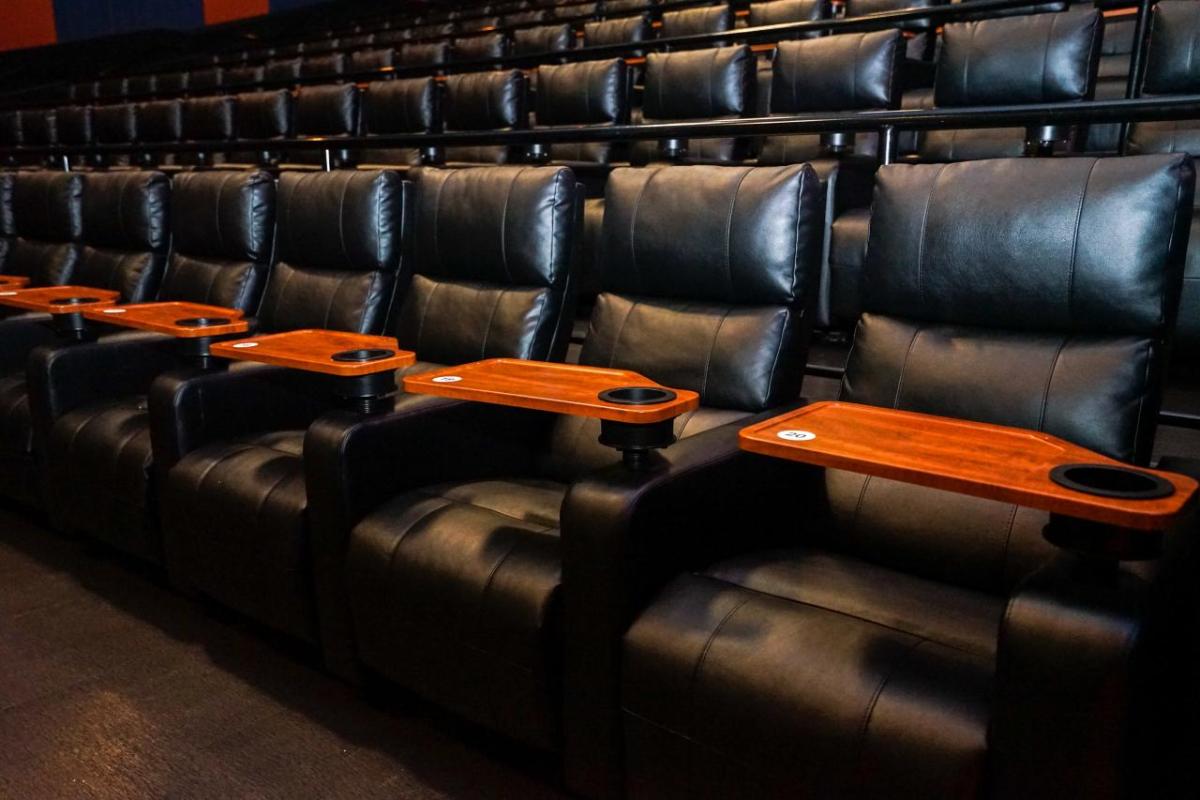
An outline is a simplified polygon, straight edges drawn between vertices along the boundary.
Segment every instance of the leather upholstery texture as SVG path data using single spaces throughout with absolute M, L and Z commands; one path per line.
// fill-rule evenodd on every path
M 519 29 L 512 31 L 512 55 L 528 55 L 562 51 L 569 49 L 573 46 L 575 38 L 572 28 L 569 24 L 561 24 Z
M 66 144 L 73 144 L 82 145 L 91 144 L 93 140 L 93 111 L 92 106 L 63 106 L 57 109 L 56 116 L 59 142 Z
M 1146 567 L 1122 566 L 1097 584 L 1042 537 L 1045 512 L 832 469 L 791 475 L 790 492 L 815 510 L 806 524 L 779 529 L 783 544 L 719 562 L 675 579 L 628 631 L 622 670 L 628 794 L 632 797 L 736 796 L 787 797 L 798 790 L 831 797 L 1052 797 L 1067 785 L 1086 784 L 1089 796 L 1134 796 L 1147 770 L 1129 757 L 1142 733 L 1132 708 L 1153 697 L 1127 667 L 1146 653 Z M 866 301 L 840 393 L 844 400 L 1023 427 L 1052 433 L 1113 457 L 1146 463 L 1157 411 L 1163 348 L 1178 291 L 1194 176 L 1185 156 L 992 160 L 943 165 L 891 165 L 880 169 L 867 255 Z
M 349 71 L 354 72 L 363 72 L 396 66 L 397 60 L 397 54 L 393 47 L 367 50 L 357 50 L 350 53 Z
M 595 125 L 627 122 L 629 117 L 629 80 L 624 58 L 559 65 L 542 65 L 537 72 L 537 91 L 535 97 L 535 116 L 538 125 Z M 612 143 L 598 142 L 550 144 L 551 160 L 562 163 L 609 163 L 614 149 Z
M 264 80 L 288 80 L 300 77 L 303 63 L 302 58 L 298 58 L 272 60 L 267 62 L 264 69 Z
M 407 66 L 414 66 L 436 64 L 442 64 L 449 60 L 450 45 L 446 42 L 429 42 L 427 43 L 412 43 L 403 45 L 399 50 L 398 57 L 401 64 Z
M 716 119 L 751 115 L 755 107 L 755 57 L 747 45 L 711 49 L 647 54 L 642 113 L 644 122 L 695 119 Z M 738 160 L 743 154 L 736 139 L 697 139 L 688 143 L 688 158 L 698 162 L 726 163 Z M 637 163 L 652 160 L 656 151 L 654 143 L 639 142 L 634 145 L 634 159 Z
M 474 478 L 413 483 L 375 503 L 349 538 L 341 592 L 347 593 L 358 654 L 369 667 L 475 721 L 542 748 L 559 746 L 562 688 L 562 630 L 560 508 L 574 477 L 611 465 L 620 457 L 595 443 L 598 431 L 594 420 L 538 418 L 541 433 L 526 430 L 535 420 L 525 416 L 519 430 L 468 423 L 469 430 L 484 430 L 496 445 L 513 435 L 537 462 L 512 460 L 507 471 Z M 676 421 L 678 434 L 693 442 L 717 427 L 744 418 L 749 410 L 796 392 L 806 349 L 804 318 L 819 248 L 821 203 L 816 177 L 808 166 L 774 168 L 671 167 L 615 170 L 608 181 L 601 290 L 581 363 L 634 369 L 656 381 L 701 391 L 704 407 Z M 434 423 L 446 446 L 460 445 L 433 413 L 429 424 L 408 423 L 414 434 Z M 335 440 L 328 430 L 309 436 L 314 448 L 332 447 Z M 327 509 L 314 508 L 313 518 L 332 519 Z M 354 452 L 369 443 L 354 436 Z M 398 409 L 393 425 L 406 424 Z
M 78 243 L 83 234 L 83 211 L 84 175 L 75 173 L 37 172 L 24 172 L 16 174 L 13 186 L 13 221 L 16 233 L 5 261 L 5 272 L 28 276 L 34 286 L 64 284 L 71 280 L 80 255 Z
M 1200 72 L 1194 64 L 1192 49 L 1196 33 L 1200 26 L 1200 10 L 1189 3 L 1181 0 L 1164 0 L 1154 5 L 1150 22 L 1150 36 L 1146 53 L 1146 63 L 1142 90 L 1149 94 L 1193 94 L 1200 85 Z
M 136 108 L 134 104 L 109 105 L 95 106 L 93 111 L 96 142 L 101 143 L 117 144 L 130 143 L 137 141 L 137 131 Z
M 445 131 L 468 130 L 506 130 L 526 127 L 527 121 L 526 79 L 522 71 L 515 70 L 471 73 L 447 76 L 444 87 L 443 122 Z M 446 162 L 493 163 L 506 163 L 516 158 L 520 148 L 484 145 L 471 147 L 465 146 L 447 147 L 444 154 Z
M 456 60 L 466 61 L 501 58 L 508 54 L 508 40 L 505 34 L 498 32 L 463 38 L 456 39 L 454 43 L 454 51 Z
M 404 209 L 399 175 L 386 171 L 341 171 L 315 174 L 282 173 L 279 177 L 277 262 L 265 290 L 259 317 L 260 329 L 271 331 L 310 327 L 370 332 L 379 330 L 387 314 L 395 286 L 395 275 L 400 259 Z
M 223 77 L 224 71 L 222 67 L 217 66 L 199 70 L 195 70 L 190 73 L 189 80 L 189 87 L 192 91 L 199 92 L 210 91 L 220 88 L 223 84 Z
M 150 171 L 91 173 L 86 179 L 83 201 L 83 247 L 71 281 L 79 284 L 120 291 L 122 302 L 145 302 L 153 298 L 163 274 L 170 238 L 170 181 L 163 173 Z
M 267 139 L 284 137 L 290 135 L 292 128 L 292 113 L 293 101 L 292 94 L 286 90 L 271 90 L 260 92 L 244 93 L 236 96 L 236 112 L 237 134 L 240 138 Z
M 648 19 L 643 15 L 623 17 L 594 22 L 589 22 L 584 25 L 584 40 L 585 46 L 599 46 L 643 41 L 652 38 L 652 31 Z
M 23 136 L 25 143 L 29 145 L 48 145 L 57 143 L 57 117 L 55 109 L 43 109 L 24 112 L 22 116 Z
M 147 102 L 139 104 L 137 108 L 138 123 L 140 142 L 174 142 L 182 139 L 182 101 L 176 99 Z
M 363 135 L 394 133 L 420 133 L 436 131 L 440 124 L 441 93 L 433 77 L 371 82 L 362 97 L 362 131 Z M 418 148 L 372 148 L 361 152 L 360 161 L 365 164 L 388 164 L 415 166 L 421 162 Z
M 772 24 L 815 21 L 833 17 L 830 0 L 772 0 L 768 2 L 751 3 L 749 11 L 749 26 L 754 27 Z M 802 35 L 802 39 L 822 36 L 825 32 L 811 32 Z
M 303 59 L 301 67 L 301 77 L 319 77 L 341 75 L 346 70 L 346 56 L 339 52 L 335 52 L 320 56 L 311 56 Z
M 235 98 L 227 95 L 189 99 L 183 105 L 183 130 L 185 139 L 195 141 L 219 141 L 233 138 L 234 122 Z
M 907 8 L 926 8 L 943 4 L 944 0 L 847 0 L 844 4 L 844 17 L 855 17 Z M 905 21 L 898 26 L 905 30 L 925 31 L 933 27 L 930 18 Z
M 221 84 L 225 88 L 232 90 L 262 81 L 265 76 L 264 66 L 260 65 L 236 67 L 225 70 Z
M 728 4 L 707 7 L 694 8 L 665 12 L 662 16 L 661 38 L 724 32 L 733 28 L 733 14 Z

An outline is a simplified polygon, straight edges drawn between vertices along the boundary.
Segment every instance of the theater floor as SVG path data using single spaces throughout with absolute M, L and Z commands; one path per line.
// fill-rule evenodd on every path
M 22 514 L 0 508 L 0 649 L 5 667 L 0 673 L 0 799 L 171 797 L 338 798 L 559 798 L 554 763 L 459 723 L 414 698 L 392 694 L 369 703 L 345 685 L 320 673 L 307 653 L 296 652 L 230 616 L 174 593 L 151 574 L 122 558 L 46 531 Z M 1200 454 L 1200 432 L 1165 427 L 1160 430 L 1155 453 Z M 1199 393 L 1176 390 L 1168 403 L 1178 410 L 1200 409 Z M 831 396 L 835 382 L 809 379 L 805 392 L 815 400 Z

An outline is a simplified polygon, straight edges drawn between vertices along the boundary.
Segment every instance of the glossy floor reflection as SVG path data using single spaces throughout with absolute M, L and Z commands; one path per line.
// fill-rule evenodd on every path
M 393 698 L 373 705 L 305 662 L 306 653 L 290 653 L 234 620 L 216 618 L 199 604 L 179 596 L 124 561 L 44 531 L 12 511 L 0 510 L 0 719 L 0 798 L 352 798 L 558 798 L 552 764 L 457 724 L 412 698 Z

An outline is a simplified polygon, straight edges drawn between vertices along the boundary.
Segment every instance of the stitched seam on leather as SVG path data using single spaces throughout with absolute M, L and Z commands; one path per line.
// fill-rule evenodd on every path
M 1134 457 L 1136 458 L 1138 454 L 1138 447 L 1141 435 L 1141 428 L 1143 416 L 1143 410 L 1146 398 L 1146 392 L 1143 391 L 1138 401 L 1137 420 L 1135 424 L 1134 441 Z M 1147 342 L 1146 349 L 1146 368 L 1144 374 L 1143 385 L 1147 385 L 1149 381 L 1150 368 L 1152 359 L 1151 352 L 1151 344 Z
M 505 294 L 509 290 L 505 289 L 500 289 L 498 293 L 489 316 L 488 322 L 484 330 L 484 335 L 481 343 L 480 358 L 486 359 L 487 346 L 496 312 Z
M 966 54 L 964 60 L 962 76 L 962 105 L 970 105 L 969 81 L 968 83 L 970 61 L 974 51 L 974 39 L 979 26 L 979 22 L 971 22 L 970 27 L 971 32 L 967 45 Z
M 338 216 L 339 241 L 343 257 L 348 267 L 353 269 L 355 265 L 346 247 L 346 242 L 344 234 L 345 201 L 351 182 L 348 176 L 344 183 L 342 191 L 339 199 Z
M 1050 25 L 1047 30 L 1045 43 L 1043 47 L 1043 56 L 1041 66 L 1040 91 L 1040 99 L 1045 101 L 1047 95 L 1046 86 L 1046 68 L 1054 30 L 1057 22 L 1057 15 L 1053 15 Z
M 695 725 L 696 709 L 696 685 L 712 645 L 730 619 L 752 599 L 747 595 L 743 595 L 734 606 L 725 615 L 709 635 L 694 665 L 689 679 L 688 692 L 689 723 L 694 730 Z M 691 770 L 689 765 L 689 775 Z
M 1089 184 L 1099 159 L 1094 159 L 1080 190 L 1079 200 L 1077 205 L 1071 254 L 1068 270 L 1067 305 L 1069 320 L 1074 320 L 1073 298 L 1074 294 L 1074 284 L 1079 236 L 1083 209 Z
M 783 328 L 776 342 L 775 352 L 773 358 L 768 380 L 766 399 L 769 404 L 773 395 L 774 382 L 777 375 L 777 370 L 781 354 L 784 341 L 787 336 L 787 330 L 791 322 L 790 318 L 792 313 L 790 309 L 786 307 L 784 309 L 785 317 Z M 804 312 L 800 312 L 802 317 Z
M 851 71 L 851 101 L 856 107 L 858 104 L 858 74 L 860 67 L 860 57 L 864 35 L 859 33 L 856 43 L 853 64 L 853 68 Z
M 638 214 L 643 197 L 658 171 L 656 168 L 648 174 L 639 191 L 632 208 L 630 220 L 630 264 L 637 293 L 642 294 L 642 284 L 640 272 L 637 267 L 636 246 L 636 230 L 638 219 Z
M 620 339 L 624 328 L 629 318 L 639 303 L 637 300 L 632 300 L 628 309 L 620 325 L 614 338 L 609 360 L 608 367 L 611 368 L 614 363 L 620 343 Z
M 511 178 L 507 187 L 501 213 L 500 248 L 503 269 L 508 283 L 515 283 L 511 270 L 508 263 L 506 240 L 508 211 L 512 194 L 516 183 L 520 176 L 528 168 L 520 168 Z
M 712 355 L 720 333 L 724 323 L 730 312 L 728 308 L 722 315 L 714 331 L 706 357 L 700 394 L 702 398 L 707 396 L 707 384 Z
M 925 325 L 917 325 L 914 331 L 902 363 L 893 400 L 893 408 L 898 410 L 906 370 L 908 362 L 917 340 L 923 331 Z
M 1011 541 L 1015 525 L 1016 516 L 1019 508 L 1016 504 L 1012 504 L 1009 517 L 1006 536 L 1001 555 L 999 567 L 1001 573 L 997 576 L 996 583 L 999 586 L 1003 586 L 1005 577 L 1008 573 L 1008 560 Z
M 864 713 L 856 738 L 854 763 L 858 766 L 866 745 L 866 738 L 872 716 L 881 695 L 892 677 L 901 666 L 912 658 L 916 650 L 929 640 L 920 636 L 918 640 L 909 646 L 903 655 L 896 659 L 881 678 Z M 862 779 L 862 770 L 856 769 L 850 773 L 851 780 L 856 783 Z
M 1070 342 L 1072 335 L 1067 335 L 1060 343 L 1057 348 L 1053 359 L 1044 385 L 1041 405 L 1039 415 L 1037 430 L 1042 431 L 1044 427 L 1045 415 L 1048 403 L 1048 396 L 1061 354 L 1066 345 Z
M 928 217 L 933 195 L 942 176 L 948 164 L 943 164 L 938 170 L 931 184 L 925 200 L 918 242 L 917 265 L 917 288 L 920 301 L 922 306 L 926 305 L 923 278 L 923 263 L 925 255 L 925 245 Z
M 707 73 L 708 115 L 715 114 L 713 89 L 714 77 L 716 70 L 717 59 L 720 52 L 720 48 L 713 48 L 713 53 L 710 62 L 710 67 Z
M 442 286 L 442 282 L 433 282 L 433 287 L 426 299 L 425 305 L 418 317 L 418 325 L 416 335 L 416 350 L 419 354 L 423 349 L 423 332 L 424 324 L 435 295 Z
M 732 268 L 732 257 L 731 253 L 732 243 L 732 228 L 736 207 L 737 200 L 742 186 L 747 177 L 750 173 L 750 169 L 745 169 L 739 178 L 732 194 L 726 221 L 725 254 L 726 271 L 730 294 L 730 301 L 734 303 L 736 296 Z

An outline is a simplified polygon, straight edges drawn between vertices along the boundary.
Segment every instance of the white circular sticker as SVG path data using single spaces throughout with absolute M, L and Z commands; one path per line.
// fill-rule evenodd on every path
M 463 378 L 459 376 L 448 375 L 446 376 L 433 377 L 432 382 L 439 383 L 451 383 L 460 382 Z
M 252 348 L 258 346 L 258 342 L 242 342 L 233 344 L 232 347 L 238 349 L 243 349 Z
M 107 309 L 103 309 L 103 313 L 108 314 L 119 314 L 126 313 L 126 309 L 120 308 L 111 308 Z
M 812 440 L 816 438 L 815 434 L 808 431 L 798 430 L 784 430 L 777 433 L 777 438 L 787 441 L 799 442 Z
M 17 292 L 15 291 L 3 291 L 5 292 L 0 292 L 0 296 L 12 296 L 17 294 Z

